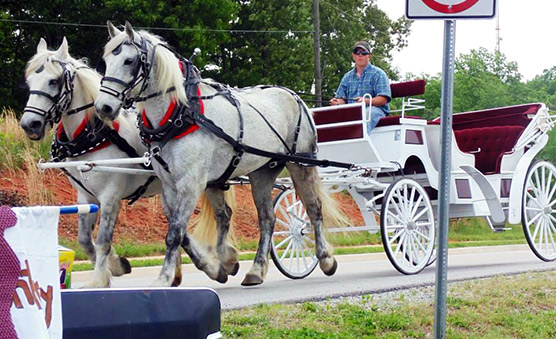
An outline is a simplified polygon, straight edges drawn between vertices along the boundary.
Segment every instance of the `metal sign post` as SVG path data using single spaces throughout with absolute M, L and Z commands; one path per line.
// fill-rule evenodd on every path
M 406 16 L 410 19 L 444 19 L 444 44 L 441 110 L 441 164 L 438 189 L 439 189 L 438 230 L 436 277 L 435 314 L 434 319 L 434 338 L 446 338 L 446 306 L 447 284 L 448 238 L 450 191 L 451 181 L 451 153 L 454 70 L 455 50 L 455 19 L 493 18 L 496 13 L 496 0 L 406 0 Z
M 441 101 L 441 162 L 439 186 L 438 236 L 437 251 L 435 311 L 434 322 L 434 338 L 445 338 L 446 326 L 446 306 L 447 282 L 448 238 L 449 214 L 450 190 L 451 162 L 451 144 L 452 128 L 454 61 L 455 57 L 455 30 L 456 24 L 455 20 L 446 20 L 444 23 L 444 42 L 443 75 Z

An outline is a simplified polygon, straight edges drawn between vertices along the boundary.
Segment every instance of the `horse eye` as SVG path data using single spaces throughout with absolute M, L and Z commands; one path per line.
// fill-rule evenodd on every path
M 120 53 L 122 49 L 122 45 L 120 44 L 119 46 L 115 48 L 112 52 L 113 55 L 117 55 L 120 54 Z
M 124 61 L 124 65 L 131 65 L 134 61 L 134 59 L 133 58 L 129 58 Z
M 58 84 L 58 79 L 53 79 L 49 81 L 49 85 L 52 86 L 57 86 Z

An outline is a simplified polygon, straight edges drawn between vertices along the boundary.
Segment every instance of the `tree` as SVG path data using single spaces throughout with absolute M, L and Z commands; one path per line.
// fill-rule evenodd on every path
M 410 30 L 411 22 L 403 17 L 396 20 L 389 19 L 387 15 L 377 7 L 375 0 L 339 0 L 335 1 L 329 0 L 322 0 L 321 21 L 322 38 L 321 67 L 323 71 L 323 98 L 332 98 L 343 75 L 352 68 L 351 50 L 355 42 L 361 40 L 368 40 L 373 48 L 371 62 L 386 71 L 391 80 L 396 80 L 400 77 L 397 71 L 391 68 L 392 51 L 401 49 L 407 45 L 407 40 Z
M 34 55 L 38 41 L 41 37 L 46 39 L 52 49 L 58 46 L 65 35 L 68 39 L 71 54 L 76 57 L 86 57 L 90 59 L 90 65 L 95 66 L 100 58 L 108 36 L 105 25 L 108 18 L 116 24 L 123 24 L 125 19 L 129 21 L 137 28 L 148 27 L 166 28 L 162 30 L 153 30 L 153 33 L 161 35 L 173 47 L 189 56 L 195 47 L 199 47 L 206 53 L 196 61 L 200 66 L 210 61 L 209 57 L 229 35 L 221 30 L 227 30 L 236 16 L 237 6 L 233 0 L 214 0 L 210 1 L 192 0 L 186 2 L 155 0 L 57 0 L 49 1 L 31 0 L 23 1 L 2 1 L 0 17 L 5 20 L 0 23 L 0 56 L 5 63 L 0 69 L 0 74 L 4 80 L 0 87 L 0 94 L 3 99 L 0 105 L 4 107 L 10 106 L 19 111 L 24 107 L 28 95 L 23 87 L 23 75 L 26 62 Z

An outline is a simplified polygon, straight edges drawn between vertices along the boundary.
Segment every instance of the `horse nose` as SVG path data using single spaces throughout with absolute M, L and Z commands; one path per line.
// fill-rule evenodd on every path
M 112 114 L 113 110 L 111 106 L 104 104 L 101 108 L 101 113 L 102 113 L 107 116 L 110 116 Z
M 29 137 L 35 137 L 35 138 L 41 135 L 42 134 L 43 126 L 44 128 L 43 122 L 35 120 L 28 123 L 22 123 L 21 126 L 22 128 Z

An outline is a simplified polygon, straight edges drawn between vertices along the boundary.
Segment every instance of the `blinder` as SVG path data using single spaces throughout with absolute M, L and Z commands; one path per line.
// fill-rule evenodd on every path
M 97 73 L 98 73 L 104 76 L 104 75 L 106 71 L 106 64 L 103 58 L 100 58 L 97 64 L 95 69 Z

